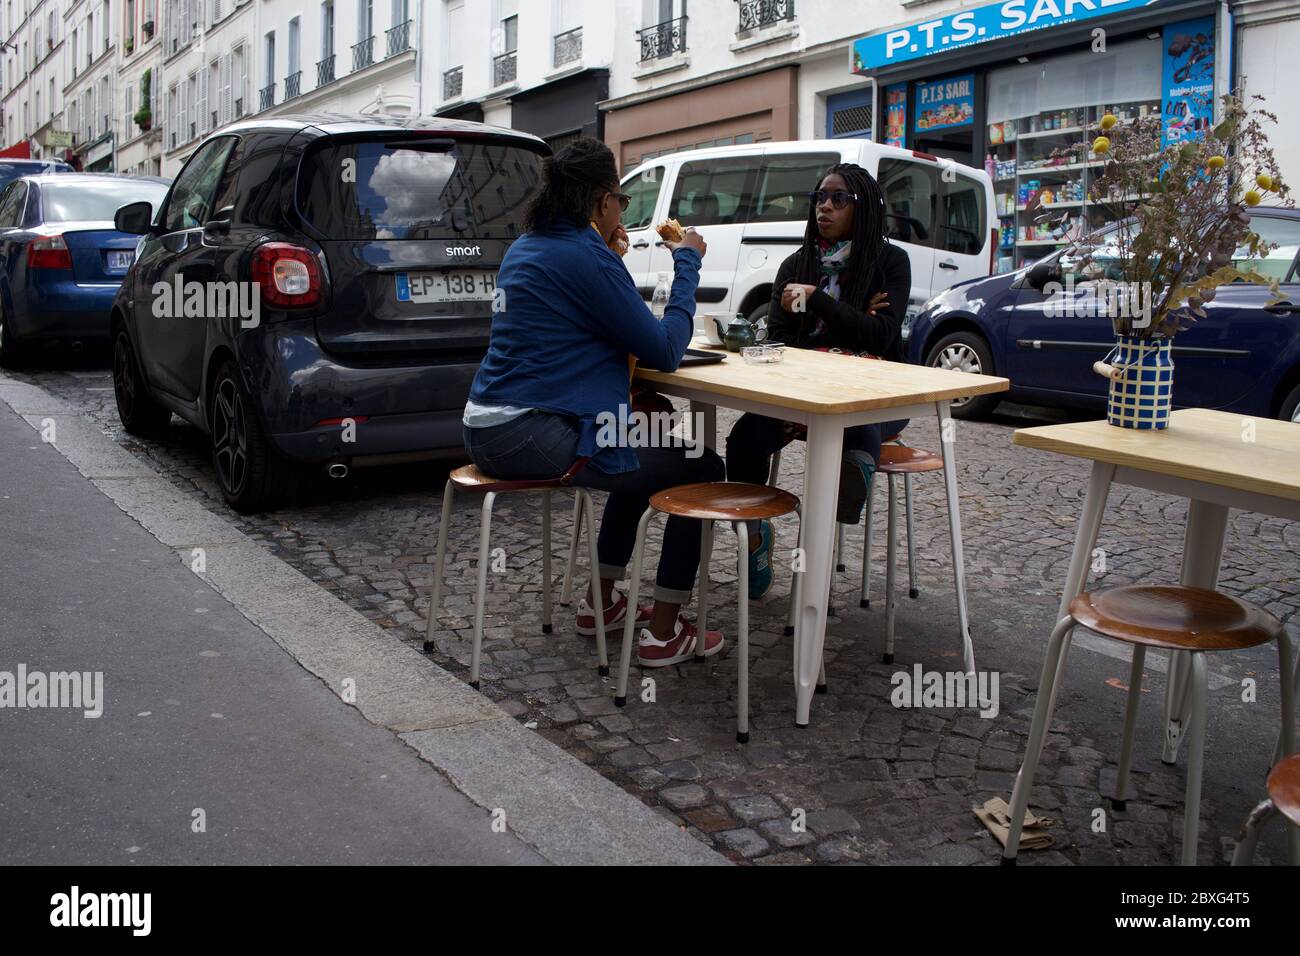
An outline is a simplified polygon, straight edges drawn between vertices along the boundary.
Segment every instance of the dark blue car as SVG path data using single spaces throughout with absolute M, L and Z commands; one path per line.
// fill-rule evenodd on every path
M 956 285 L 928 302 L 909 330 L 908 359 L 913 363 L 1000 375 L 1011 379 L 1011 390 L 999 396 L 981 396 L 952 407 L 954 416 L 968 418 L 988 414 L 1002 397 L 1032 403 L 1104 410 L 1107 382 L 1091 369 L 1115 344 L 1110 321 L 1088 304 L 1095 291 L 1088 282 L 1050 296 L 1043 292 L 1044 262 L 1068 274 L 1069 262 L 1060 252 L 1027 269 Z M 1300 422 L 1300 210 L 1254 209 L 1251 227 L 1276 248 L 1264 259 L 1236 263 L 1279 279 L 1285 300 L 1272 305 L 1268 288 L 1243 282 L 1219 288 L 1217 297 L 1205 306 L 1209 316 L 1181 330 L 1174 341 L 1175 406 L 1199 406 Z M 1063 295 L 1076 300 L 1062 308 Z
M 37 343 L 57 339 L 85 342 L 109 339 L 109 316 L 117 290 L 133 262 L 139 236 L 116 231 L 113 220 L 118 207 L 145 200 L 156 209 L 168 191 L 163 181 L 91 174 L 67 173 L 56 176 L 22 176 L 0 189 L 0 364 L 13 367 L 26 349 Z

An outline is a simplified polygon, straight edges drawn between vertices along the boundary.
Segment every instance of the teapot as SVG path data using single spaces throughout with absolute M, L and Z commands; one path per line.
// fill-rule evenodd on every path
M 741 314 L 736 313 L 724 321 L 722 317 L 716 315 L 711 317 L 716 325 L 721 339 L 728 351 L 737 352 L 744 348 L 752 346 L 766 338 L 766 322 L 761 319 L 756 323 L 752 323 Z

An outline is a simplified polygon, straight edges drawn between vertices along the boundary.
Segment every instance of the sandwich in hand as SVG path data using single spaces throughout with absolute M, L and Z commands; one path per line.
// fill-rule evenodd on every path
M 678 243 L 684 240 L 685 236 L 684 230 L 681 224 L 675 219 L 668 219 L 655 228 L 657 233 L 665 242 Z

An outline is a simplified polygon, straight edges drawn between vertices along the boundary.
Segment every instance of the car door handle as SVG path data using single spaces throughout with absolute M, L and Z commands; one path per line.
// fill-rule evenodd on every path
M 948 270 L 957 270 L 959 267 L 955 262 L 949 261 L 938 262 L 939 267 Z
M 1280 302 L 1275 304 L 1265 306 L 1264 311 L 1274 314 L 1291 314 L 1300 313 L 1300 306 L 1287 302 Z
M 648 240 L 644 238 L 641 238 L 632 244 L 632 248 L 642 250 L 648 248 L 650 244 Z

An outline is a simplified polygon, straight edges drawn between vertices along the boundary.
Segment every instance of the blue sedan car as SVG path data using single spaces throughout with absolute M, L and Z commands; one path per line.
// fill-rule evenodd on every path
M 161 180 L 89 174 L 21 176 L 0 189 L 0 364 L 11 367 L 20 361 L 22 352 L 37 342 L 60 339 L 84 342 L 108 340 L 110 308 L 123 279 L 132 265 L 139 236 L 118 232 L 112 223 L 118 207 L 145 200 L 157 209 L 169 186 Z
M 1068 274 L 1069 262 L 1062 251 L 1026 269 L 956 285 L 928 302 L 909 329 L 908 358 L 913 363 L 998 375 L 1011 379 L 1010 391 L 1000 396 L 981 396 L 953 406 L 954 417 L 971 418 L 990 413 L 1000 398 L 1101 411 L 1105 408 L 1107 382 L 1091 369 L 1115 344 L 1110 323 L 1091 302 L 1096 290 L 1086 281 L 1049 296 L 1043 292 L 1044 264 Z M 1259 208 L 1251 212 L 1253 230 L 1275 247 L 1265 259 L 1239 261 L 1237 265 L 1278 278 L 1285 300 L 1271 305 L 1268 287 L 1245 283 L 1224 286 L 1205 308 L 1209 316 L 1186 327 L 1174 338 L 1174 406 L 1197 406 L 1300 422 L 1300 210 Z

